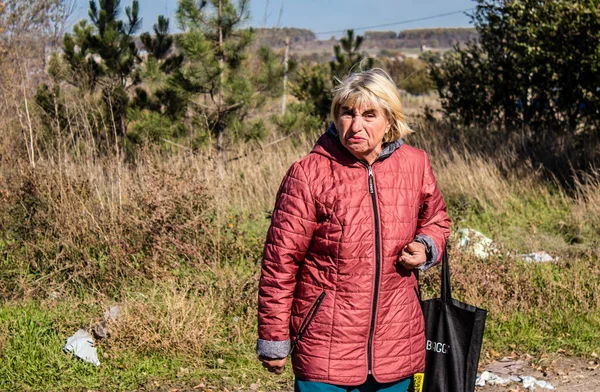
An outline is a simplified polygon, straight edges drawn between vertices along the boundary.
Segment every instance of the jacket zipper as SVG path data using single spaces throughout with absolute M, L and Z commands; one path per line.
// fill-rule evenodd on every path
M 371 164 L 368 167 L 368 173 L 369 193 L 370 193 L 373 206 L 375 229 L 375 255 L 376 257 L 375 272 L 374 293 L 370 329 L 368 343 L 368 373 L 372 375 L 372 358 L 373 354 L 372 349 L 373 338 L 375 326 L 377 308 L 380 273 L 380 263 L 381 265 L 380 244 L 379 220 L 377 204 L 374 186 L 374 178 Z
M 295 348 L 297 344 L 301 339 L 313 320 L 317 313 L 326 295 L 324 290 L 315 301 L 309 310 L 307 314 L 301 324 L 297 335 L 292 344 L 288 356 L 292 353 Z

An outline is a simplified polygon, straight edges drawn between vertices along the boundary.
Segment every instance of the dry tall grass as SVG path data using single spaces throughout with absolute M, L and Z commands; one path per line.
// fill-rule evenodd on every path
M 575 199 L 576 200 L 573 211 L 573 216 L 576 223 L 581 226 L 587 223 L 599 230 L 600 226 L 600 170 L 594 175 L 590 175 L 586 176 L 587 182 L 577 182 L 577 193 Z
M 118 154 L 96 155 L 92 138 L 82 139 L 88 144 L 78 150 L 67 143 L 38 154 L 33 168 L 28 158 L 16 152 L 2 156 L 1 195 L 5 207 L 0 215 L 1 229 L 17 242 L 6 245 L 11 249 L 19 249 L 18 259 L 29 266 L 11 271 L 12 283 L 4 293 L 30 293 L 37 288 L 22 286 L 26 274 L 34 275 L 38 288 L 53 280 L 87 284 L 103 275 L 110 276 L 109 285 L 119 278 L 132 275 L 158 277 L 168 275 L 170 267 L 184 259 L 192 265 L 205 262 L 215 263 L 226 257 L 236 257 L 233 249 L 256 258 L 259 251 L 255 244 L 246 244 L 239 234 L 251 232 L 248 221 L 267 223 L 262 217 L 271 209 L 280 180 L 291 163 L 309 151 L 313 141 L 301 137 L 297 140 L 287 140 L 263 149 L 254 146 L 240 145 L 228 152 L 229 161 L 222 179 L 217 174 L 209 152 L 192 152 L 186 149 L 168 153 L 150 148 L 139 151 L 136 164 L 126 164 Z M 565 211 L 566 225 L 582 232 L 590 233 L 598 229 L 598 198 L 599 178 L 591 176 L 588 182 L 578 184 L 576 197 L 568 197 L 555 183 L 550 186 L 527 164 L 516 165 L 509 154 L 502 163 L 472 153 L 467 150 L 446 149 L 431 143 L 429 149 L 440 186 L 447 200 L 455 207 L 465 203 L 475 206 L 476 211 L 492 211 L 498 215 L 524 214 L 524 200 L 533 199 L 549 211 Z M 2 138 L 2 149 L 9 149 L 17 142 L 12 138 Z M 263 233 L 252 233 L 257 238 Z M 503 174 L 512 165 L 511 172 Z
M 218 306 L 215 302 L 219 300 L 211 291 L 199 293 L 191 287 L 167 281 L 142 293 L 131 294 L 124 300 L 122 308 L 122 317 L 109 325 L 113 340 L 110 344 L 115 348 L 137 351 L 143 354 L 154 352 L 165 354 L 172 352 L 175 348 L 181 353 L 187 354 L 191 357 L 200 359 L 199 353 L 207 352 L 207 346 L 220 343 L 218 334 L 214 332 L 223 326 Z

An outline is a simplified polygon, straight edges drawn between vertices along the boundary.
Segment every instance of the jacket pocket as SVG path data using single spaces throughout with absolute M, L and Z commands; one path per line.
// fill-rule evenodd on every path
M 297 344 L 302 338 L 304 334 L 312 322 L 318 311 L 326 295 L 324 290 L 317 298 L 310 308 L 307 314 L 304 318 L 300 326 L 297 334 L 293 342 L 290 351 L 290 355 L 294 349 Z

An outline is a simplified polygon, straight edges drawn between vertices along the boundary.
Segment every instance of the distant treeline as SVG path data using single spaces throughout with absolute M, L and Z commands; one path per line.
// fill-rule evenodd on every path
M 291 43 L 299 43 L 316 40 L 316 34 L 310 30 L 306 29 L 283 27 L 285 28 L 255 28 L 255 33 L 256 41 L 260 46 L 264 45 L 270 47 L 280 47 L 285 45 L 286 37 L 289 37 Z
M 426 45 L 432 47 L 450 47 L 458 43 L 462 44 L 470 41 L 474 41 L 478 39 L 478 32 L 473 28 L 435 28 L 431 29 L 417 29 L 401 31 L 398 35 L 398 39 L 404 42 L 402 46 L 409 47 L 415 47 L 421 45 Z
M 473 28 L 433 28 L 429 29 L 419 29 L 405 30 L 401 31 L 397 34 L 393 31 L 365 31 L 364 36 L 366 41 L 383 41 L 396 40 L 395 47 L 419 47 L 423 45 L 436 48 L 446 48 L 451 47 L 458 43 L 463 44 L 467 42 L 476 40 L 478 37 L 477 31 Z
M 476 40 L 478 38 L 477 31 L 473 28 L 430 28 L 426 29 L 418 29 L 404 30 L 397 33 L 393 31 L 367 31 L 364 33 L 365 43 L 369 47 L 375 40 L 379 44 L 396 48 L 416 48 L 423 45 L 435 48 L 446 48 L 451 47 L 458 43 L 463 44 L 467 42 Z M 291 43 L 301 43 L 313 41 L 317 39 L 316 34 L 310 30 L 295 28 L 258 28 L 254 30 L 256 31 L 257 44 L 272 47 L 279 47 L 284 46 L 286 37 L 290 37 Z

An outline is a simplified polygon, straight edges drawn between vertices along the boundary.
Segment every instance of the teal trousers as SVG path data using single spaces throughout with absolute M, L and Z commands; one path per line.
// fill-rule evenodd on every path
M 307 381 L 296 378 L 294 385 L 294 391 L 297 392 L 407 392 L 410 382 L 410 378 L 390 383 L 378 383 L 370 374 L 365 383 L 358 386 L 340 386 L 324 383 L 311 381 Z

